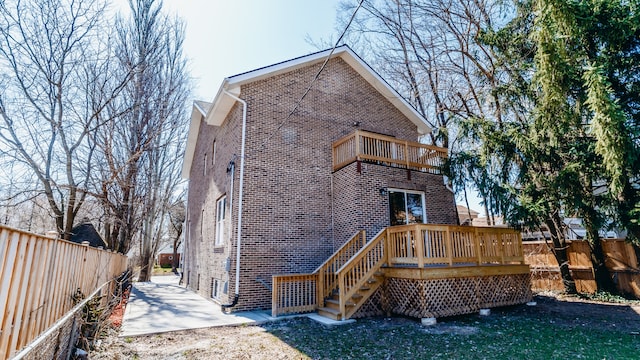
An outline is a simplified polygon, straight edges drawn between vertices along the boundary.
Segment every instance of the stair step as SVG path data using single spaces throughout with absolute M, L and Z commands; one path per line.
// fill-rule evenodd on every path
M 362 298 L 364 297 L 361 294 L 357 293 L 353 295 L 352 294 L 352 299 L 357 300 L 361 299 Z
M 362 291 L 366 292 L 366 291 L 370 290 L 370 287 L 369 287 L 365 285 L 359 288 L 361 289 L 358 290 Z
M 367 280 L 367 284 L 370 284 L 377 283 L 377 280 L 375 278 L 371 278 Z
M 380 277 L 384 276 L 384 272 L 380 271 L 377 271 L 372 275 Z
M 339 300 L 329 299 L 327 299 L 326 302 L 326 307 L 334 309 L 339 310 L 340 304 Z M 357 305 L 355 303 L 351 301 L 348 301 L 344 304 L 347 306 L 353 306 Z
M 333 299 L 326 299 L 325 302 L 325 307 L 340 311 L 339 310 L 340 306 L 339 300 Z
M 322 307 L 317 310 L 318 314 L 320 315 L 331 319 L 340 321 L 342 318 L 340 311 L 326 307 Z

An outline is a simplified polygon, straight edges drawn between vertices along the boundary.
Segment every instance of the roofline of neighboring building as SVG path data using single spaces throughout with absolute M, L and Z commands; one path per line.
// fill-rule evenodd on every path
M 182 177 L 187 180 L 189 177 L 199 130 L 202 119 L 209 125 L 221 126 L 236 101 L 226 92 L 240 97 L 240 90 L 242 85 L 271 77 L 322 61 L 331 53 L 331 49 L 317 52 L 239 74 L 224 79 L 212 103 L 208 103 L 196 100 L 193 107 L 182 171 Z M 355 70 L 371 85 L 399 110 L 411 121 L 416 125 L 419 133 L 425 134 L 429 133 L 431 129 L 423 116 L 411 105 L 404 99 L 376 72 L 345 44 L 336 48 L 330 58 L 340 57 Z M 205 109 L 205 103 L 210 109 Z

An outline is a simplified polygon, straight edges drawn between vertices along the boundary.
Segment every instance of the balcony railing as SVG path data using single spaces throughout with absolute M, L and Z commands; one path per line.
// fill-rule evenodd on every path
M 447 157 L 447 149 L 411 141 L 402 140 L 392 137 L 359 130 L 333 143 L 333 171 L 337 170 L 356 161 L 360 161 L 436 174 L 440 174 L 442 166 Z

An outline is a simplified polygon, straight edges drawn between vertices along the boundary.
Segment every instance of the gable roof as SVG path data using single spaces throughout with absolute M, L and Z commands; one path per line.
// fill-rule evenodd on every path
M 100 247 L 107 248 L 108 246 L 91 223 L 84 222 L 72 228 L 70 240 L 75 243 L 81 244 L 85 241 L 89 242 L 90 246 L 98 248 Z
M 411 105 L 405 100 L 377 73 L 345 44 L 336 48 L 332 55 L 330 50 L 321 51 L 232 76 L 224 79 L 212 103 L 201 101 L 194 101 L 182 172 L 182 177 L 188 179 L 189 177 L 201 121 L 205 121 L 208 125 L 220 126 L 237 100 L 228 95 L 239 96 L 242 85 L 271 77 L 298 69 L 316 63 L 323 62 L 331 53 L 331 58 L 339 57 L 349 65 L 372 86 L 379 92 L 412 122 L 416 125 L 419 133 L 425 134 L 429 133 L 431 129 L 423 116 Z

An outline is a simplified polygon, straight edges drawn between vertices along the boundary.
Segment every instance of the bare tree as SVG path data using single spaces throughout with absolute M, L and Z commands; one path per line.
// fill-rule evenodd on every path
M 169 215 L 170 225 L 169 232 L 172 243 L 173 254 L 172 271 L 176 273 L 179 266 L 178 251 L 183 239 L 182 235 L 186 218 L 186 204 L 183 200 L 173 203 L 169 211 Z
M 121 66 L 133 72 L 133 76 L 119 100 L 122 104 L 109 107 L 110 116 L 118 116 L 118 120 L 101 129 L 98 144 L 101 162 L 99 193 L 106 213 L 105 236 L 109 245 L 121 252 L 126 252 L 137 243 L 140 253 L 141 281 L 147 280 L 160 242 L 167 237 L 168 226 L 167 215 L 172 204 L 182 195 L 180 173 L 180 167 L 188 120 L 186 104 L 190 91 L 190 83 L 182 50 L 184 35 L 184 24 L 178 19 L 172 19 L 162 13 L 162 2 L 154 0 L 130 0 L 131 14 L 127 20 L 121 17 L 116 21 L 118 59 Z M 125 113 L 116 113 L 123 108 L 132 109 Z
M 122 89 L 128 78 L 127 73 L 120 73 L 109 60 L 112 51 L 108 31 L 109 27 L 104 24 L 105 2 L 100 0 L 39 0 L 25 1 L 0 1 L 0 72 L 7 75 L 0 80 L 0 146 L 11 151 L 3 151 L 3 163 L 11 162 L 20 171 L 28 172 L 35 179 L 33 184 L 22 184 L 26 198 L 44 194 L 58 230 L 63 238 L 69 239 L 75 218 L 86 199 L 94 161 L 96 132 L 103 124 L 99 115 L 114 99 Z

